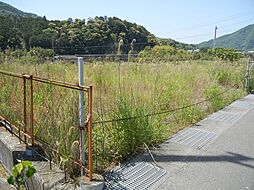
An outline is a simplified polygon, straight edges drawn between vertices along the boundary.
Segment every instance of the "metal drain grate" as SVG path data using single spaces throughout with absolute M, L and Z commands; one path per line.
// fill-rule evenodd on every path
M 148 188 L 161 179 L 167 172 L 164 170 L 160 169 L 160 168 L 144 162 L 136 162 L 138 163 L 128 164 L 124 166 L 119 169 L 112 172 L 106 176 L 107 180 L 107 185 L 106 189 L 111 190 L 140 190 L 144 190 Z
M 176 134 L 170 139 L 171 142 L 175 142 L 184 145 L 199 149 L 200 149 L 210 142 L 216 138 L 216 134 L 212 132 L 207 131 L 194 128 L 190 128 L 183 130 L 183 131 Z
M 220 121 L 225 123 L 232 124 L 236 122 L 240 119 L 242 115 L 241 114 L 237 114 L 225 112 L 220 111 L 218 112 L 217 112 L 208 117 L 207 119 L 216 121 Z
M 236 101 L 234 102 L 230 105 L 230 106 L 243 109 L 250 109 L 254 108 L 254 104 L 249 103 L 244 101 Z

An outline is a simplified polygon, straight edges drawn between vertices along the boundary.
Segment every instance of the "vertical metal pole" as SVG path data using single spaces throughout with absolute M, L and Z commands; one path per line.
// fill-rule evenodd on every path
M 26 135 L 27 129 L 27 118 L 26 103 L 26 78 L 27 77 L 23 76 L 23 99 L 24 97 L 23 102 L 23 107 L 24 121 L 24 128 L 25 134 L 24 139 L 25 143 L 27 143 L 27 139 Z
M 88 156 L 90 158 L 88 158 L 89 180 L 92 181 L 92 86 L 90 86 L 89 89 L 88 100 L 89 98 L 88 102 L 89 100 L 88 111 L 89 116 L 88 127 Z
M 80 159 L 82 166 L 84 166 L 85 164 L 84 139 L 84 129 L 85 125 L 84 114 L 84 91 L 80 90 L 79 93 L 79 100 L 80 124 Z M 85 85 L 84 84 L 83 68 L 84 62 L 83 57 L 78 57 L 78 67 L 79 81 L 79 85 L 81 86 Z M 83 167 L 82 168 L 81 166 L 81 176 L 85 175 L 85 171 Z
M 30 133 L 32 144 L 33 146 L 34 144 L 34 124 L 33 109 L 33 77 L 34 76 L 30 75 Z
M 213 45 L 213 51 L 215 51 L 216 43 L 217 30 L 218 28 L 216 25 L 215 28 L 214 38 Z

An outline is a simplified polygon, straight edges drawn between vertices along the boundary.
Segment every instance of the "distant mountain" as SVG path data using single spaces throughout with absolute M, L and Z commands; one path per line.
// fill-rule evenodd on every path
M 23 12 L 24 11 L 19 10 L 16 8 L 6 3 L 0 1 L 0 16 L 13 16 L 28 17 L 34 17 L 32 18 L 40 17 L 35 14 Z
M 254 50 L 254 24 L 250 25 L 249 25 L 233 33 L 222 36 L 216 39 L 216 47 L 228 48 L 232 48 L 246 51 L 250 50 Z M 212 47 L 213 43 L 213 39 L 208 41 L 200 43 L 198 46 L 201 47 Z
M 196 45 L 192 44 L 188 44 L 176 41 L 170 38 L 161 38 L 157 37 L 157 43 L 161 45 L 169 45 L 174 47 L 177 48 L 188 50 L 192 50 L 196 48 Z

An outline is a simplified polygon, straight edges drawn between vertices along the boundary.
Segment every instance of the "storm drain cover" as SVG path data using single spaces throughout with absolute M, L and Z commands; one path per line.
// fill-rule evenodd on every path
M 170 140 L 171 142 L 175 142 L 184 145 L 199 149 L 200 149 L 210 142 L 216 138 L 216 134 L 212 132 L 195 128 L 188 128 L 174 135 Z
M 164 170 L 158 167 L 148 163 L 142 162 L 134 162 L 136 163 L 128 164 L 126 165 L 117 170 L 113 171 L 106 176 L 106 189 L 115 190 L 143 190 L 147 189 L 162 178 L 167 172 Z
M 250 109 L 254 108 L 254 104 L 248 103 L 249 102 L 240 101 L 237 101 L 233 102 L 230 106 L 236 107 L 237 108 L 246 109 Z
M 240 119 L 242 115 L 241 114 L 237 114 L 226 112 L 218 111 L 220 112 L 217 112 L 208 117 L 207 119 L 211 120 L 218 121 L 230 124 L 232 124 L 236 122 Z

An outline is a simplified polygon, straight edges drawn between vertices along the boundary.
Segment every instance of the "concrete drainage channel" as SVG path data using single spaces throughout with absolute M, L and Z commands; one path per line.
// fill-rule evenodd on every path
M 50 163 L 32 149 L 25 144 L 20 142 L 18 138 L 6 130 L 4 121 L 0 121 L 0 162 L 9 174 L 11 174 L 12 168 L 17 162 L 17 159 L 24 160 L 28 160 L 32 161 L 37 171 L 37 172 L 32 178 L 27 181 L 27 189 L 30 190 L 91 190 L 100 190 L 104 188 L 104 182 L 87 182 L 83 180 L 77 181 L 79 182 L 65 183 L 65 175 L 64 171 L 60 170 L 56 165 L 52 164 L 50 168 Z M 6 183 L 4 179 L 0 179 L 0 190 L 6 190 L 8 189 L 12 190 L 13 188 Z

